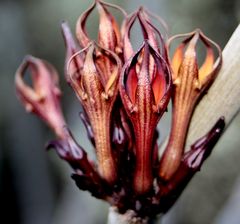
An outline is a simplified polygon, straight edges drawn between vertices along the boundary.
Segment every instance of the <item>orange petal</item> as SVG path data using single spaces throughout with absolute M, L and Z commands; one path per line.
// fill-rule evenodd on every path
M 177 77 L 178 71 L 181 64 L 183 60 L 183 52 L 185 45 L 186 44 L 180 44 L 176 50 L 175 51 L 171 62 L 171 66 L 173 71 L 173 79 L 174 81 Z
M 199 79 L 200 83 L 202 83 L 206 77 L 207 76 L 210 74 L 213 69 L 214 61 L 214 52 L 212 48 L 208 47 L 207 46 L 207 51 L 205 60 L 203 64 L 199 70 Z
M 163 96 L 165 95 L 166 91 L 166 81 L 162 71 L 163 70 L 159 71 L 157 69 L 156 74 L 154 78 L 152 83 L 152 87 L 154 95 L 155 100 L 155 104 L 158 105 Z

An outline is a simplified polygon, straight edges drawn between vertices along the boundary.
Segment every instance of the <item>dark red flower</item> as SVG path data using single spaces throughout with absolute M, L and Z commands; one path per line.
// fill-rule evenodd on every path
M 150 45 L 148 41 L 145 41 L 143 45 L 140 49 L 125 65 L 122 71 L 120 81 L 120 93 L 124 107 L 132 123 L 135 137 L 135 153 L 136 159 L 134 179 L 134 188 L 137 193 L 145 193 L 152 187 L 153 181 L 152 167 L 153 145 L 153 138 L 156 127 L 159 120 L 162 115 L 166 110 L 170 98 L 171 80 L 171 76 L 170 71 L 166 62 Z M 150 56 L 153 60 L 155 67 L 154 74 L 149 71 Z

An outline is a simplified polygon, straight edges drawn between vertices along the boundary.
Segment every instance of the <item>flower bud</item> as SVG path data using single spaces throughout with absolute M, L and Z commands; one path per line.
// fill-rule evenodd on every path
M 61 93 L 58 84 L 58 76 L 57 72 L 54 67 L 45 61 L 39 59 L 32 56 L 27 56 L 22 63 L 18 69 L 16 73 L 16 77 L 15 79 L 17 94 L 20 99 L 28 112 L 32 112 L 36 114 L 52 128 L 58 137 L 63 138 L 65 135 L 63 129 L 65 125 L 65 121 L 62 112 L 60 104 L 60 97 Z M 32 80 L 32 87 L 25 82 L 23 78 L 26 73 L 27 69 L 30 69 Z
M 146 193 L 152 187 L 153 181 L 152 168 L 153 146 L 154 148 L 153 141 L 154 133 L 158 122 L 160 118 L 165 111 L 170 98 L 171 76 L 167 63 L 150 45 L 146 40 L 140 49 L 125 65 L 121 74 L 119 87 L 120 89 L 120 93 L 124 107 L 132 123 L 135 136 L 135 147 L 136 161 L 134 179 L 134 190 L 139 194 Z M 154 73 L 150 75 L 149 66 L 149 60 L 150 56 L 153 58 L 155 67 Z

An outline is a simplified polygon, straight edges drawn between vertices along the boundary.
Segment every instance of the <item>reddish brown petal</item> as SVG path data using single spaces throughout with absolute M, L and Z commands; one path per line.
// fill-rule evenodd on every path
M 163 74 L 162 75 L 162 71 L 157 71 L 153 81 L 152 82 L 152 87 L 154 95 L 155 100 L 155 104 L 158 105 L 161 99 L 162 99 L 166 92 L 167 86 L 165 78 Z
M 125 11 L 120 7 L 116 5 L 112 4 L 102 1 L 98 0 L 98 7 L 100 16 L 99 31 L 99 38 L 98 40 L 100 45 L 104 48 L 112 51 L 119 55 L 122 51 L 121 36 L 119 27 L 116 20 L 108 10 L 108 8 L 118 9 L 116 10 L 120 12 L 121 12 L 124 17 L 128 16 L 127 15 Z
M 164 104 L 166 99 L 170 97 L 170 92 L 172 81 L 171 77 L 171 73 L 167 62 L 156 52 L 152 51 L 153 58 L 155 67 L 155 71 L 151 74 L 153 75 L 152 80 L 152 88 L 154 96 L 155 102 L 156 107 L 159 108 Z
M 82 47 L 86 47 L 91 41 L 86 32 L 85 25 L 86 27 L 86 22 L 88 18 L 88 17 L 91 13 L 95 7 L 96 5 L 96 1 L 94 1 L 94 2 L 79 18 L 76 24 L 76 35 L 79 42 Z
M 161 27 L 163 30 L 163 34 L 165 35 L 161 35 L 165 38 L 163 39 L 167 38 L 169 30 L 168 26 L 164 19 L 156 14 L 150 11 L 146 8 L 144 8 L 144 12 L 147 16 L 148 18 L 155 19 Z M 150 22 L 150 19 L 147 21 Z
M 158 43 L 156 37 L 156 33 L 155 35 L 153 28 L 148 24 L 150 23 L 148 15 L 142 10 L 145 10 L 141 7 L 138 12 L 138 16 L 141 26 L 144 38 L 145 40 L 146 38 L 154 49 L 158 49 Z
M 123 42 L 123 49 L 124 61 L 126 61 L 133 56 L 134 53 L 132 45 L 130 39 L 130 30 L 134 23 L 137 17 L 137 12 L 135 12 L 130 15 L 130 16 L 126 18 L 123 24 L 122 30 Z
M 128 94 L 130 99 L 133 104 L 135 104 L 135 100 L 136 94 L 137 84 L 138 80 L 135 67 L 133 67 L 129 69 L 128 75 L 126 83 L 126 87 L 127 93 Z

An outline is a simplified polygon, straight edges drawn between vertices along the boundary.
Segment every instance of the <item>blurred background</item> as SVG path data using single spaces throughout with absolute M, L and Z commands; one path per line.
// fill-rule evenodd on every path
M 70 127 L 80 144 L 88 150 L 91 156 L 93 152 L 91 146 L 86 139 L 86 133 L 78 117 L 78 113 L 81 109 L 73 93 L 64 80 L 63 68 L 65 55 L 65 51 L 60 29 L 61 20 L 67 20 L 74 32 L 75 23 L 80 14 L 91 4 L 91 0 L 0 0 L 0 128 L 0 211 L 1 223 L 18 224 L 99 224 L 106 223 L 108 204 L 91 197 L 87 192 L 79 191 L 70 177 L 71 171 L 68 166 L 57 157 L 54 152 L 45 152 L 44 147 L 46 142 L 54 138 L 52 134 L 36 116 L 26 114 L 22 106 L 16 99 L 14 85 L 14 75 L 25 54 L 31 54 L 37 57 L 46 59 L 56 67 L 61 78 L 61 86 L 63 90 L 63 109 Z M 197 174 L 174 207 L 163 219 L 163 224 L 226 224 L 240 224 L 240 214 L 240 140 L 239 136 L 240 126 L 240 116 L 237 116 L 232 123 L 216 147 L 212 155 L 205 164 L 201 172 Z M 107 1 L 118 4 L 131 12 L 142 4 L 162 17 L 169 25 L 171 35 L 179 33 L 189 32 L 196 28 L 200 28 L 211 38 L 224 47 L 240 20 L 240 1 L 234 0 L 137 0 Z M 98 19 L 94 15 L 88 25 L 89 32 L 93 37 L 96 33 Z M 170 122 L 167 116 L 162 126 L 162 136 L 166 136 Z M 137 35 L 133 35 L 134 41 L 140 42 Z

